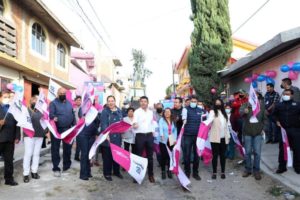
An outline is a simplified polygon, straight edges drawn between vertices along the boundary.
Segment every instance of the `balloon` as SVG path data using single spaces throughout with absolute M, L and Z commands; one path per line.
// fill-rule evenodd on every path
M 277 72 L 273 70 L 269 70 L 267 71 L 266 72 L 266 76 L 270 77 L 271 78 L 275 78 L 277 76 Z
M 258 82 L 262 82 L 266 80 L 266 77 L 263 75 L 259 75 L 257 79 Z
M 252 75 L 252 80 L 256 80 L 258 78 L 259 74 L 255 73 Z
M 295 71 L 300 72 L 300 63 L 298 62 L 299 63 L 294 63 L 292 67 L 292 70 Z
M 248 77 L 244 79 L 244 82 L 247 83 L 251 83 L 252 81 L 253 80 L 249 77 Z
M 275 85 L 275 81 L 271 78 L 267 77 L 266 79 L 266 83 L 269 84 L 270 83 L 274 85 Z
M 253 81 L 252 84 L 253 88 L 257 88 L 258 86 L 257 82 L 255 81 Z
M 13 84 L 12 83 L 8 83 L 7 86 L 6 86 L 8 90 L 13 90 Z
M 282 65 L 280 68 L 281 71 L 284 72 L 288 72 L 290 69 L 291 68 L 287 65 Z
M 212 88 L 211 91 L 212 94 L 215 94 L 217 92 L 215 88 Z
M 298 73 L 293 71 L 289 71 L 288 77 L 292 80 L 296 80 L 298 77 Z
M 17 85 L 13 83 L 12 86 L 13 84 L 13 91 L 17 91 L 17 87 L 19 87 Z
M 23 92 L 21 91 L 23 91 L 23 87 L 21 86 L 17 86 L 15 91 Z

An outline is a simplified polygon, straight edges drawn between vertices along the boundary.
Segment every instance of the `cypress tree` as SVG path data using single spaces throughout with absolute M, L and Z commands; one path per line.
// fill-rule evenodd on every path
M 216 87 L 219 93 L 223 88 L 220 78 L 217 74 L 218 71 L 224 68 L 231 54 L 232 48 L 232 44 L 230 23 L 228 7 L 228 0 L 191 0 L 192 13 L 191 20 L 193 20 L 194 26 L 194 30 L 191 36 L 192 47 L 189 56 L 189 71 L 191 78 L 191 82 L 198 96 L 204 101 L 208 103 L 211 102 L 212 98 L 210 91 L 212 87 Z

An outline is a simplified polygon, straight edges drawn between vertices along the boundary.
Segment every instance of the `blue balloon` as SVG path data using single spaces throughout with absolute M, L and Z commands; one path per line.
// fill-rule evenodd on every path
M 257 79 L 258 82 L 262 82 L 266 80 L 266 76 L 263 75 L 259 75 Z
M 281 71 L 284 72 L 288 72 L 290 69 L 288 65 L 282 65 L 280 68 Z
M 13 84 L 13 91 L 17 91 L 18 86 L 17 85 L 13 83 L 12 86 Z
M 255 81 L 253 81 L 252 84 L 253 88 L 257 88 L 258 86 L 257 82 Z
M 272 78 L 268 77 L 266 79 L 266 83 L 269 84 L 270 83 L 274 85 L 275 85 L 275 82 Z
M 17 86 L 17 91 L 22 92 L 23 91 L 23 87 L 21 86 Z
M 296 71 L 300 72 L 300 63 L 298 62 L 299 63 L 294 63 L 292 67 L 293 72 L 294 71 Z

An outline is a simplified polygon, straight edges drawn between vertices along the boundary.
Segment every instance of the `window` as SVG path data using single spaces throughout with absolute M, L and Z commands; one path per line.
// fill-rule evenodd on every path
M 44 31 L 42 27 L 38 23 L 34 23 L 32 26 L 32 42 L 31 46 L 33 50 L 40 54 L 44 56 L 46 56 L 46 36 Z
M 0 15 L 3 16 L 4 12 L 4 5 L 3 0 L 0 0 Z
M 64 47 L 61 43 L 58 43 L 57 48 L 57 59 L 56 57 L 57 61 L 56 60 L 57 64 L 57 65 L 62 67 L 65 68 L 65 59 L 66 51 Z
M 11 81 L 12 80 L 3 77 L 0 77 L 0 90 L 3 91 L 7 90 L 7 83 L 8 85 Z

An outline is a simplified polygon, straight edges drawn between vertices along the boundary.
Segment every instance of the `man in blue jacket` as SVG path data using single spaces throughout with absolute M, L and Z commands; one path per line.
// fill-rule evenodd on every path
M 66 98 L 66 91 L 63 87 L 58 90 L 57 98 L 50 103 L 50 119 L 55 121 L 57 128 L 57 129 L 60 134 L 72 127 L 75 123 L 75 118 L 73 110 L 72 105 Z M 61 176 L 61 169 L 59 168 L 60 158 L 59 152 L 60 148 L 61 140 L 56 138 L 51 134 L 51 152 L 53 167 L 54 176 L 59 177 Z M 66 171 L 70 168 L 71 164 L 71 153 L 72 145 L 67 143 L 63 142 L 63 171 Z
M 191 171 L 191 166 L 190 168 L 192 151 L 193 149 L 193 176 L 197 181 L 201 180 L 198 170 L 199 166 L 199 158 L 197 154 L 197 150 L 196 143 L 198 132 L 202 117 L 203 114 L 205 114 L 205 111 L 197 106 L 198 100 L 196 96 L 191 96 L 190 105 L 184 108 L 182 112 L 182 118 L 184 122 L 185 126 L 184 127 L 184 132 L 182 142 L 183 147 L 184 165 L 184 169 L 187 176 L 190 177 Z

